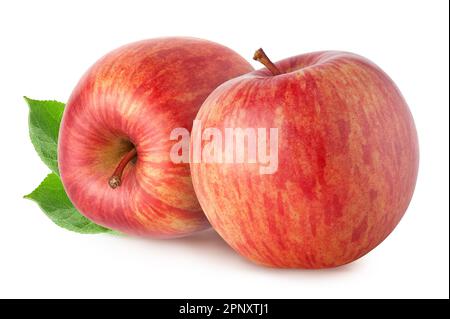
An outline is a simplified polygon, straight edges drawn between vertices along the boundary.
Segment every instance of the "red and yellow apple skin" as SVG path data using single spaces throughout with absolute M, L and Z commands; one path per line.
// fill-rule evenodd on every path
M 58 159 L 60 173 L 66 192 L 77 209 L 88 218 L 96 223 L 123 233 L 154 237 L 172 237 L 181 236 L 207 228 L 209 224 L 201 210 L 193 190 L 188 163 L 175 164 L 170 161 L 170 150 L 175 142 L 169 140 L 172 129 L 180 127 L 190 129 L 198 109 L 211 91 L 226 80 L 254 70 L 249 63 L 230 49 L 215 43 L 199 39 L 174 37 L 147 40 L 126 45 L 106 55 L 90 68 L 75 88 L 66 107 L 60 129 Z M 136 162 L 127 164 L 122 179 L 122 184 L 113 190 L 107 183 L 123 155 L 135 145 L 137 152 Z
M 259 175 L 258 164 L 233 164 L 191 163 L 191 173 L 194 187 L 200 203 L 212 226 L 235 250 L 252 261 L 267 266 L 287 268 L 323 268 L 339 266 L 353 261 L 367 253 L 383 241 L 399 223 L 412 197 L 418 170 L 418 142 L 414 122 L 406 103 L 397 87 L 383 71 L 371 62 L 354 54 L 330 51 L 307 54 L 286 59 L 276 64 L 283 74 L 274 76 L 266 69 L 256 71 L 224 83 L 209 96 L 202 106 L 196 119 L 201 121 L 202 127 L 235 128 L 279 128 L 279 168 L 273 175 Z M 201 132 L 194 127 L 191 139 L 196 139 Z

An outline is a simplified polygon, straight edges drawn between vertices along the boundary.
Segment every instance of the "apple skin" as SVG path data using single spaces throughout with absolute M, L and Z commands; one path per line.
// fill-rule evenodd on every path
M 191 173 L 194 187 L 200 203 L 211 224 L 227 243 L 243 256 L 258 264 L 282 268 L 323 268 L 334 267 L 351 262 L 366 254 L 383 241 L 394 229 L 404 214 L 412 197 L 417 177 L 419 156 L 417 135 L 412 116 L 404 99 L 393 81 L 378 67 L 363 57 L 345 52 L 328 51 L 305 54 L 283 60 L 275 64 L 283 74 L 274 76 L 265 68 L 226 82 L 213 91 L 202 106 L 196 118 L 201 121 L 202 127 L 233 128 L 279 128 L 279 168 L 273 175 L 259 175 L 258 164 L 234 164 L 192 163 L 192 142 L 201 132 L 194 127 L 191 137 Z
M 226 80 L 254 70 L 249 63 L 233 51 L 221 45 L 204 40 L 192 38 L 173 37 L 146 40 L 122 46 L 103 57 L 88 70 L 74 90 L 66 107 L 60 129 L 58 157 L 59 168 L 63 184 L 68 195 L 75 207 L 85 216 L 96 223 L 127 234 L 155 237 L 174 237 L 181 236 L 210 227 L 199 205 L 193 190 L 188 163 L 175 164 L 171 162 L 169 154 L 171 147 L 175 142 L 169 140 L 171 130 L 178 127 L 190 129 L 198 109 L 211 91 Z M 135 145 L 137 152 L 137 161 L 127 164 L 122 179 L 122 185 L 115 189 L 109 187 L 108 180 L 122 157 Z

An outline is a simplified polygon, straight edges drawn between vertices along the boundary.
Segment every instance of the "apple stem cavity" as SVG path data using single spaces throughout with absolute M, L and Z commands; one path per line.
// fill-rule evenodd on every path
M 130 151 L 125 154 L 125 155 L 119 163 L 115 170 L 113 174 L 110 178 L 108 182 L 110 187 L 114 189 L 121 185 L 122 180 L 121 180 L 123 172 L 127 164 L 136 157 L 137 153 L 137 151 L 135 147 L 133 147 Z
M 282 73 L 272 61 L 271 61 L 263 50 L 264 49 L 260 48 L 254 54 L 253 59 L 263 64 L 274 76 L 282 74 Z

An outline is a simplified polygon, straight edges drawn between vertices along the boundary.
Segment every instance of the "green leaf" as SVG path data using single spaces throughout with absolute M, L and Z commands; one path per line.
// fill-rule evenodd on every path
M 29 134 L 33 145 L 42 160 L 54 173 L 59 175 L 57 157 L 57 151 L 58 137 L 60 124 L 64 109 L 64 103 L 53 101 L 43 101 L 35 100 L 24 97 L 29 106 Z
M 102 233 L 118 233 L 98 225 L 94 223 L 79 213 L 73 205 L 66 194 L 60 179 L 55 173 L 50 173 L 44 180 L 33 192 L 23 197 L 35 201 L 46 215 L 56 224 L 61 227 L 75 232 L 87 234 Z

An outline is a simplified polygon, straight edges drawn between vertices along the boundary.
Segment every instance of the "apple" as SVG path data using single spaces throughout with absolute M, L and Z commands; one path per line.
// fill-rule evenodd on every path
M 378 67 L 367 59 L 351 53 L 331 51 L 298 55 L 273 64 L 260 48 L 254 58 L 268 67 L 227 81 L 212 92 L 202 105 L 196 119 L 201 125 L 194 125 L 191 137 L 191 172 L 194 188 L 200 203 L 211 224 L 232 248 L 255 263 L 279 268 L 321 268 L 334 267 L 351 262 L 366 254 L 383 241 L 394 229 L 404 214 L 412 197 L 417 177 L 419 156 L 417 134 L 411 113 L 401 93 L 392 80 Z M 230 149 L 215 154 L 216 161 L 195 160 L 192 141 L 201 141 L 203 152 L 213 139 L 207 129 L 220 129 L 223 134 L 211 134 L 222 138 L 228 128 L 276 130 L 275 141 L 270 141 L 277 149 L 277 162 L 268 174 L 260 169 L 269 163 L 261 155 L 269 152 L 269 138 L 257 141 L 258 153 L 257 161 L 230 162 L 222 158 L 230 155 Z M 239 150 L 236 146 L 231 152 L 242 152 L 249 158 L 255 154 L 255 143 L 244 142 L 252 134 L 246 134 Z
M 103 57 L 90 68 L 75 88 L 66 107 L 60 129 L 58 152 L 58 163 L 63 185 L 69 197 L 77 209 L 88 218 L 98 224 L 128 234 L 156 237 L 173 237 L 185 235 L 210 227 L 202 211 L 193 190 L 188 163 L 172 163 L 169 154 L 173 142 L 169 138 L 171 130 L 178 127 L 190 128 L 200 106 L 209 93 L 224 81 L 253 70 L 250 64 L 232 50 L 216 43 L 194 38 L 173 37 L 146 40 L 122 46 Z

